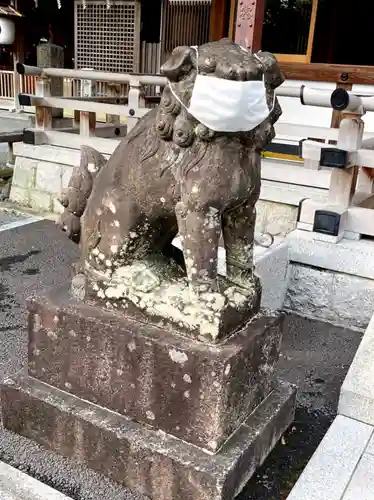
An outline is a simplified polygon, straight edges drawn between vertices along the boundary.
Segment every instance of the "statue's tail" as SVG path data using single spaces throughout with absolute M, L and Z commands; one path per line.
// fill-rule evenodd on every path
M 62 192 L 58 200 L 64 208 L 64 212 L 61 215 L 57 223 L 60 228 L 67 233 L 70 239 L 78 244 L 80 242 L 81 224 L 80 220 L 85 210 L 88 199 L 92 191 L 94 181 L 98 173 L 107 161 L 99 152 L 92 148 L 87 146 L 81 146 L 81 159 L 79 167 L 74 168 L 69 184 L 67 189 Z

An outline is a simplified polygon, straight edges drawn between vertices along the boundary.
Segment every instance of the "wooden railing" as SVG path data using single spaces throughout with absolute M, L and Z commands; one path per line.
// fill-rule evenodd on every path
M 111 154 L 117 145 L 120 137 L 133 128 L 139 119 L 150 111 L 160 100 L 160 96 L 146 95 L 149 88 L 163 87 L 167 81 L 164 77 L 153 75 L 135 75 L 99 72 L 85 70 L 43 69 L 20 65 L 19 70 L 24 77 L 35 77 L 35 95 L 28 93 L 19 93 L 19 101 L 21 106 L 35 106 L 35 129 L 28 129 L 25 134 L 25 142 L 36 144 L 46 144 L 74 149 L 79 149 L 82 144 L 90 145 L 102 153 Z M 59 77 L 64 78 L 64 94 L 80 93 L 80 80 L 90 80 L 96 87 L 96 94 L 102 94 L 91 97 L 75 97 L 74 95 L 57 97 L 51 96 L 51 77 Z M 74 118 L 71 127 L 60 129 L 53 129 L 52 108 L 72 110 Z M 97 120 L 97 115 L 107 115 L 106 124 L 100 124 Z
M 77 132 L 85 137 L 84 142 L 90 137 L 94 141 L 94 137 L 102 135 L 104 130 L 102 126 L 97 125 L 97 115 L 107 115 L 107 123 L 121 123 L 120 117 L 125 117 L 128 131 L 134 126 L 139 118 L 145 115 L 150 109 L 158 104 L 160 96 L 150 95 L 149 89 L 162 88 L 166 83 L 166 78 L 158 75 L 128 74 L 52 68 L 44 69 L 20 65 L 19 69 L 23 78 L 32 78 L 36 80 L 35 95 L 24 96 L 21 105 L 36 106 L 36 132 L 38 136 L 38 141 L 52 141 L 51 144 L 74 148 L 79 148 L 83 141 Z M 297 144 L 301 138 L 312 138 L 327 141 L 336 141 L 338 136 L 338 129 L 327 126 L 314 126 L 285 123 L 281 121 L 276 124 L 277 139 L 281 142 L 294 139 L 293 143 Z M 71 138 L 69 131 L 52 131 L 51 112 L 52 108 L 68 109 L 73 111 L 74 121 L 73 126 L 75 137 Z M 64 96 L 57 97 L 51 96 L 51 77 L 59 77 L 64 79 Z M 81 97 L 81 80 L 89 80 L 95 88 L 95 97 Z M 299 89 L 291 86 L 282 86 L 277 91 L 278 96 L 299 98 Z M 113 137 L 105 147 L 102 141 L 98 144 L 105 148 L 101 152 L 111 152 L 118 140 Z M 57 140 L 58 133 L 64 134 L 69 133 L 69 140 L 63 134 L 61 141 Z
M 14 98 L 14 75 L 13 71 L 1 71 L 0 74 L 0 98 L 3 99 L 10 99 Z
M 15 76 L 13 71 L 2 70 L 0 73 L 0 99 L 6 99 L 10 100 L 14 99 L 15 95 Z M 19 88 L 21 92 L 30 93 L 35 93 L 35 77 L 26 75 L 18 75 L 19 83 Z
M 104 81 L 96 81 L 92 88 L 92 96 L 103 97 L 123 97 L 128 95 L 128 86 L 126 83 L 114 84 Z M 13 71 L 4 71 L 3 69 L 0 73 L 0 99 L 11 100 L 15 98 L 15 76 Z M 65 77 L 63 80 L 63 97 L 82 97 L 82 84 L 86 78 L 75 78 Z M 19 80 L 19 89 L 21 93 L 25 93 L 34 94 L 36 86 L 36 76 L 32 75 L 20 75 L 16 74 L 16 76 Z M 147 93 L 150 95 L 155 95 L 156 93 L 153 87 Z

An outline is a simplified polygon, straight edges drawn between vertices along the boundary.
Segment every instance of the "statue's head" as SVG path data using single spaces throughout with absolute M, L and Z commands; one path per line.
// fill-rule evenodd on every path
M 196 48 L 184 46 L 176 48 L 160 70 L 169 79 L 161 100 L 156 127 L 159 134 L 164 140 L 170 140 L 182 147 L 189 147 L 196 138 L 205 141 L 212 141 L 216 136 L 231 135 L 245 139 L 255 139 L 258 131 L 262 129 L 260 149 L 274 137 L 273 125 L 282 113 L 274 92 L 275 88 L 282 84 L 284 79 L 276 59 L 273 55 L 265 52 L 254 54 L 227 39 L 219 41 L 207 43 Z M 239 102 L 245 104 L 239 107 Z

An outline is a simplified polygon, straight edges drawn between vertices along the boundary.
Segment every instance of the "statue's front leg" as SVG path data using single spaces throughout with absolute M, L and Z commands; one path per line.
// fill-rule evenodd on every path
M 254 275 L 253 252 L 254 238 L 256 215 L 255 204 L 257 200 L 257 196 L 249 199 L 239 206 L 233 209 L 223 212 L 222 221 L 223 236 L 226 253 L 227 278 L 235 284 L 245 288 L 252 288 L 255 279 Z
M 179 233 L 182 243 L 186 268 L 191 290 L 197 296 L 205 292 L 216 291 L 218 287 L 217 280 L 217 271 L 218 247 L 221 230 L 221 223 L 219 211 L 212 207 L 208 206 L 204 207 L 200 205 L 190 205 L 187 203 L 181 202 L 176 205 L 176 212 L 178 223 Z

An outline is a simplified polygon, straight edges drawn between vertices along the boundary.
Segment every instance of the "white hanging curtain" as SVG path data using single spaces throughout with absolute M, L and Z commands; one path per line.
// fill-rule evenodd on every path
M 57 5 L 60 10 L 61 8 L 61 0 L 57 0 Z M 38 7 L 38 0 L 34 0 L 35 6 L 36 7 Z
M 169 0 L 170 5 L 171 4 L 186 5 L 210 5 L 212 2 L 212 0 Z
M 106 3 L 107 9 L 111 9 L 110 8 L 112 5 L 112 0 L 106 0 Z M 82 0 L 83 9 L 87 9 L 85 8 L 87 7 L 86 0 Z
M 106 0 L 107 9 L 111 9 L 110 8 L 112 5 L 112 0 Z M 60 10 L 61 8 L 61 0 L 57 0 L 57 5 Z M 86 9 L 86 0 L 82 0 L 83 8 Z M 38 0 L 34 0 L 35 6 L 38 7 Z M 196 2 L 196 0 L 192 0 L 196 3 L 202 3 L 200 2 Z M 203 1 L 207 1 L 210 3 L 211 0 L 205 0 Z M 174 1 L 176 0 L 172 0 Z

